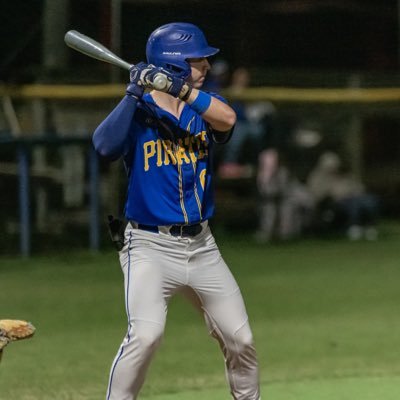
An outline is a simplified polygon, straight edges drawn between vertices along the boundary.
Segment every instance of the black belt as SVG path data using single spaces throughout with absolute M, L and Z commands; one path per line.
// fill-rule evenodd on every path
M 169 230 L 169 233 L 173 236 L 189 237 L 193 237 L 197 235 L 202 232 L 202 227 L 201 223 L 196 223 L 198 224 L 188 225 L 172 225 Z M 159 230 L 158 226 L 154 226 L 141 224 L 138 224 L 137 227 L 142 230 L 158 233 L 160 231 Z

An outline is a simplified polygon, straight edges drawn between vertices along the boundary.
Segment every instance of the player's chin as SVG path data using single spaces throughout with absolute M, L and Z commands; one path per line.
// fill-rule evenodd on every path
M 199 79 L 193 82 L 193 87 L 197 89 L 199 89 L 203 86 L 205 79 L 206 78 L 199 78 Z

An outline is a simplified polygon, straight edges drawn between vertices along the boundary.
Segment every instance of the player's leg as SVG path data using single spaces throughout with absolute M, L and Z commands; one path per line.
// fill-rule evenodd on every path
M 191 288 L 185 288 L 182 293 L 186 299 L 190 301 L 195 308 L 203 315 L 211 336 L 217 340 L 223 354 L 225 362 L 225 371 L 227 380 L 230 386 L 232 395 L 234 399 L 260 399 L 259 388 L 259 380 L 258 373 L 257 358 L 252 337 L 251 329 L 247 320 L 244 324 L 237 329 L 220 328 L 217 322 L 206 309 L 199 295 Z M 235 315 L 231 313 L 225 305 L 221 303 L 221 310 L 231 318 L 235 319 Z M 238 306 L 243 305 L 243 301 L 240 301 Z
M 128 320 L 128 330 L 112 365 L 107 393 L 107 400 L 128 400 L 136 399 L 144 381 L 148 367 L 156 350 L 159 345 L 163 335 L 165 324 L 168 300 L 173 292 L 175 279 L 168 279 L 168 266 L 163 259 L 163 252 L 160 247 L 159 240 L 156 244 L 157 235 L 128 227 L 126 231 L 126 245 L 120 253 L 120 261 L 124 275 L 125 303 Z
M 189 283 L 198 295 L 206 320 L 210 330 L 210 334 L 218 340 L 225 359 L 227 379 L 230 385 L 232 395 L 235 400 L 256 400 L 260 399 L 259 384 L 259 378 L 257 358 L 252 335 L 244 302 L 238 286 L 229 269 L 222 258 L 212 235 L 208 233 L 196 243 L 193 244 L 193 252 L 195 256 L 189 266 Z

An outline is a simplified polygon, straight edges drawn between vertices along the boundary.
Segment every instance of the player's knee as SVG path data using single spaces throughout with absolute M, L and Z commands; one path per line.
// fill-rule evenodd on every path
M 247 352 L 248 351 L 252 351 L 253 348 L 254 350 L 254 345 L 253 336 L 250 328 L 248 324 L 247 323 L 244 325 L 234 333 L 234 336 L 233 341 L 235 345 L 236 352 L 241 353 Z
M 162 338 L 162 336 L 140 336 L 138 339 L 138 343 L 142 351 L 151 353 L 155 351 L 159 346 L 161 342 Z
M 155 350 L 160 344 L 162 340 L 163 334 L 163 329 L 155 324 L 151 324 L 143 327 L 141 323 L 140 325 L 136 327 L 135 332 L 135 338 L 138 345 L 141 350 L 146 352 L 150 351 L 151 352 Z

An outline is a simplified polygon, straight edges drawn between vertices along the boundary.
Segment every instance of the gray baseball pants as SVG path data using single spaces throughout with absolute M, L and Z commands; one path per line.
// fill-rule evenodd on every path
M 128 321 L 128 330 L 111 367 L 106 400 L 133 400 L 137 398 L 144 381 L 149 364 L 163 337 L 169 299 L 176 293 L 182 291 L 203 314 L 211 335 L 218 340 L 225 360 L 225 370 L 233 400 L 260 400 L 257 357 L 243 299 L 236 281 L 222 258 L 209 227 L 205 226 L 200 234 L 194 237 L 174 237 L 167 233 L 156 233 L 135 229 L 129 223 L 125 232 L 125 246 L 120 252 L 120 262 L 124 276 L 125 302 Z

